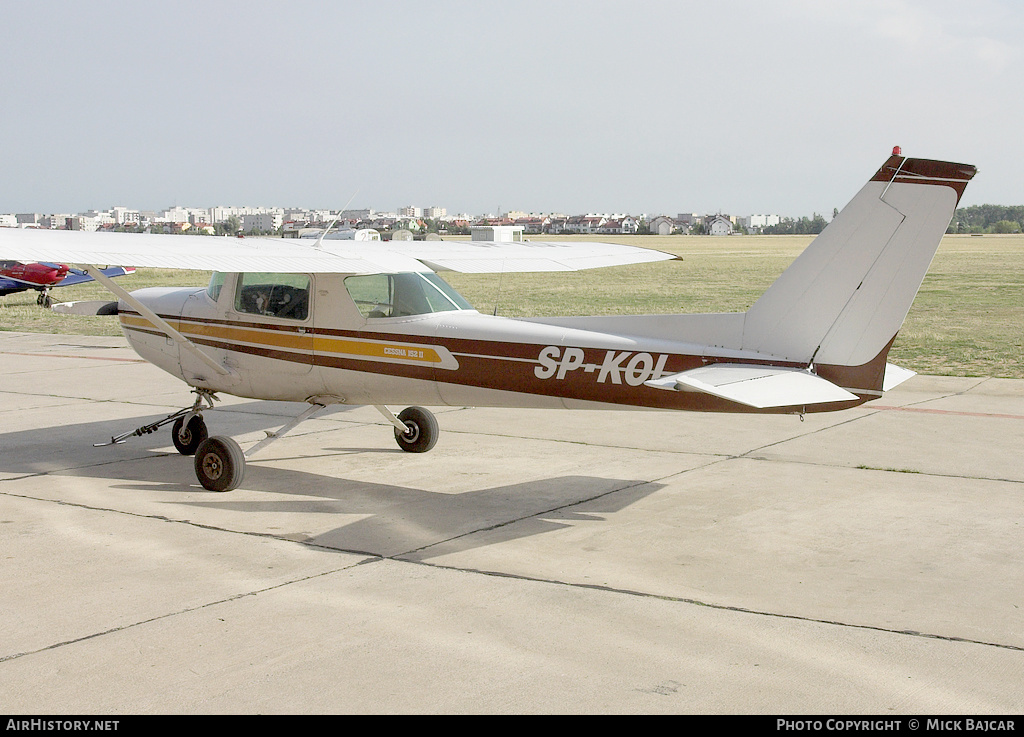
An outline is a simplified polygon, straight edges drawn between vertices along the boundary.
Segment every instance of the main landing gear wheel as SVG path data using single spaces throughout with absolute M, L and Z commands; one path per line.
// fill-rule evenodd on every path
M 185 425 L 183 416 L 173 422 L 172 431 L 172 440 L 175 447 L 180 454 L 188 456 L 195 454 L 200 444 L 208 438 L 208 432 L 203 417 L 196 415 Z
M 230 437 L 214 436 L 203 441 L 195 452 L 195 469 L 197 477 L 203 487 L 211 491 L 229 491 L 234 489 L 241 483 L 245 470 L 245 457 L 239 445 Z
M 436 444 L 439 433 L 439 427 L 436 419 L 432 413 L 421 407 L 412 406 L 405 409 L 397 416 L 407 427 L 404 433 L 395 428 L 395 438 L 400 448 L 406 452 L 417 453 L 427 452 Z

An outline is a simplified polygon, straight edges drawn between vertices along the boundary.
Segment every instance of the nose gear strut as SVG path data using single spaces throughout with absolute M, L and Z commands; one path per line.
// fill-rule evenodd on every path
M 182 430 L 186 429 L 195 432 L 198 426 L 194 419 L 198 419 L 202 424 L 203 403 L 207 404 L 206 409 L 212 409 L 214 402 L 219 400 L 215 393 L 202 389 L 194 389 L 193 391 L 197 396 L 191 407 L 181 409 L 153 423 L 148 424 L 116 436 L 112 436 L 110 442 L 97 443 L 93 447 L 102 447 L 117 444 L 123 444 L 128 438 L 150 434 L 167 424 L 181 420 L 180 424 L 176 424 L 177 433 L 179 437 L 183 434 Z

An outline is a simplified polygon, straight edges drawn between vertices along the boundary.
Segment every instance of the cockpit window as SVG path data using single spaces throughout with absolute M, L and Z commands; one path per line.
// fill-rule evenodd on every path
M 235 293 L 235 309 L 240 312 L 298 320 L 305 320 L 308 315 L 310 276 L 303 274 L 250 272 L 240 274 Z
M 411 272 L 394 274 L 375 274 L 346 277 L 345 282 L 346 288 L 363 316 L 368 318 L 401 317 L 459 310 L 473 310 L 472 306 L 437 274 Z

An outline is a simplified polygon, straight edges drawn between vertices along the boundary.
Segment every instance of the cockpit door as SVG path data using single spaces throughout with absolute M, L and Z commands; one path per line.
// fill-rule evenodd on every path
M 236 275 L 226 312 L 226 325 L 237 351 L 243 354 L 272 359 L 261 363 L 268 371 L 289 374 L 310 372 L 313 364 L 313 327 L 314 275 L 308 274 L 245 272 Z
M 231 369 L 240 369 L 259 386 L 269 382 L 280 384 L 283 377 L 309 374 L 313 363 L 313 275 L 250 272 L 237 274 L 214 273 L 208 290 L 195 292 L 183 305 L 181 317 L 182 332 Z

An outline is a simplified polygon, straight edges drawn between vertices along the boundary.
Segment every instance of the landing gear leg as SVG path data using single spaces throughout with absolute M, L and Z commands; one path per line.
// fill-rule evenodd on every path
M 395 426 L 395 435 L 396 441 L 402 450 L 413 453 L 422 453 L 431 450 L 436 443 L 439 435 L 439 426 L 435 417 L 432 413 L 421 407 L 412 406 L 407 408 L 396 416 L 390 409 L 382 405 L 375 405 L 376 409 Z
M 177 450 L 184 455 L 192 455 L 198 446 L 207 436 L 206 427 L 201 415 L 204 402 L 210 410 L 217 399 L 215 393 L 202 389 L 192 390 L 197 396 L 192 406 L 173 413 L 157 421 L 111 438 L 110 442 L 93 444 L 97 447 L 124 443 L 128 438 L 152 433 L 166 424 L 174 423 L 172 439 Z
M 243 452 L 237 442 L 230 437 L 220 436 L 211 437 L 203 440 L 195 451 L 195 471 L 200 484 L 208 490 L 221 492 L 235 489 L 241 482 L 244 476 L 247 458 L 281 437 L 327 405 L 312 400 L 309 407 L 277 431 L 265 431 L 266 437 Z

